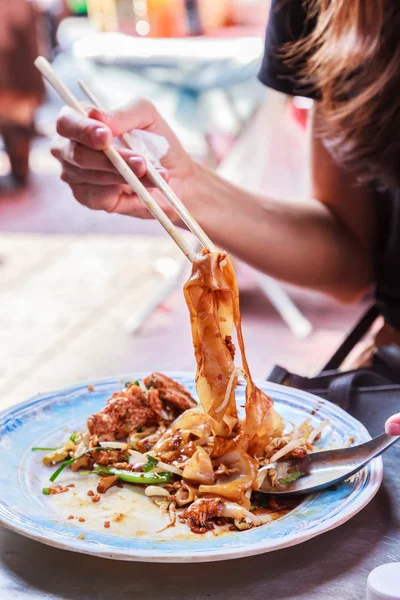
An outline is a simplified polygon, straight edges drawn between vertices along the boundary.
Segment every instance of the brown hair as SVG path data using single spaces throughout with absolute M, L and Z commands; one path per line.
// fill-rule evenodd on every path
M 400 7 L 396 0 L 303 0 L 310 19 L 316 19 L 316 24 L 309 35 L 295 44 L 290 51 L 292 58 L 306 57 L 306 67 L 303 74 L 304 81 L 320 93 L 321 133 L 329 150 L 338 162 L 352 169 L 361 181 L 367 182 L 376 181 L 383 187 L 400 187 Z

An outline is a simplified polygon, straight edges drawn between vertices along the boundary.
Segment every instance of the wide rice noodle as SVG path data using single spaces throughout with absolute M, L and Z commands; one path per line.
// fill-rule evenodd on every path
M 190 315 L 193 342 L 197 366 L 196 385 L 198 394 L 205 412 L 210 418 L 213 433 L 228 438 L 234 429 L 238 427 L 238 418 L 233 384 L 230 396 L 223 409 L 218 411 L 224 403 L 226 391 L 235 366 L 233 357 L 225 341 L 227 336 L 231 336 L 234 323 L 234 305 L 238 298 L 238 291 L 235 277 L 228 258 L 218 252 L 199 255 L 193 264 L 192 275 L 184 287 L 184 292 Z M 220 266 L 223 261 L 226 266 Z
M 210 418 L 212 430 L 216 436 L 229 437 L 240 428 L 236 408 L 235 389 L 237 382 L 234 359 L 226 343 L 226 337 L 231 335 L 235 326 L 246 380 L 246 416 L 242 428 L 249 442 L 248 452 L 253 455 L 262 454 L 265 445 L 270 437 L 280 435 L 283 428 L 282 421 L 273 408 L 273 401 L 253 384 L 245 352 L 239 303 L 239 292 L 233 266 L 229 258 L 225 253 L 204 251 L 193 264 L 191 277 L 184 287 L 184 292 L 190 315 L 193 341 L 197 365 L 196 381 L 198 394 L 205 412 Z M 231 383 L 231 392 L 227 401 L 226 392 Z

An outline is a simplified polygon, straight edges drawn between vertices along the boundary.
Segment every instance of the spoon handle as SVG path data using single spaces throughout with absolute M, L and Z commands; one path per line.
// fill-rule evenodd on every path
M 364 458 L 370 460 L 380 455 L 399 440 L 399 436 L 391 436 L 385 433 L 384 433 L 359 447 L 360 453 L 360 458 L 366 457 Z

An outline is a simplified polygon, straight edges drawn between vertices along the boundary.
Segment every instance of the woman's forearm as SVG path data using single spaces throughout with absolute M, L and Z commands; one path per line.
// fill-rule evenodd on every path
M 197 195 L 195 216 L 213 240 L 219 245 L 260 270 L 282 280 L 328 293 L 344 301 L 354 300 L 371 286 L 373 279 L 373 269 L 371 256 L 354 236 L 329 208 L 317 200 L 292 201 L 262 197 L 248 192 L 224 180 L 213 172 L 202 169 Z

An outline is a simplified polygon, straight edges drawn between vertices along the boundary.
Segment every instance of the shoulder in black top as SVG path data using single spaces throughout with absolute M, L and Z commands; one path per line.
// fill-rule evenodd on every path
M 266 34 L 265 49 L 262 65 L 259 74 L 260 81 L 269 87 L 286 94 L 304 96 L 316 99 L 316 95 L 302 85 L 299 74 L 304 66 L 304 61 L 290 62 L 285 58 L 283 49 L 285 44 L 293 43 L 307 36 L 315 25 L 315 21 L 307 17 L 307 13 L 301 0 L 272 0 L 268 25 Z
M 313 93 L 302 85 L 300 75 L 304 62 L 298 61 L 289 65 L 282 52 L 282 47 L 286 44 L 297 41 L 310 33 L 316 22 L 308 18 L 302 0 L 272 0 L 268 25 L 266 34 L 265 51 L 259 75 L 260 81 L 270 88 L 289 95 L 296 95 L 318 99 L 318 95 Z M 377 225 L 379 240 L 377 251 L 377 280 L 376 297 L 386 321 L 400 330 L 400 189 L 384 191 L 375 190 L 377 205 Z

